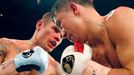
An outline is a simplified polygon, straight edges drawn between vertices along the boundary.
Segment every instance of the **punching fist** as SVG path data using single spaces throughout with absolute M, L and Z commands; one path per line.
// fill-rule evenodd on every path
M 80 48 L 80 50 L 76 50 L 76 46 L 75 48 L 74 45 L 71 45 L 66 48 L 63 53 L 61 59 L 61 65 L 64 72 L 69 75 L 81 75 L 83 70 L 84 69 L 86 64 L 87 64 L 89 60 L 91 60 L 92 55 L 92 51 L 90 47 L 87 45 L 85 44 L 83 45 L 84 47 L 82 52 Z M 80 46 L 78 48 L 81 46 L 77 45 Z
M 48 65 L 48 55 L 46 51 L 45 53 L 45 49 L 44 51 L 41 47 L 38 46 L 34 47 L 34 48 L 23 52 L 17 55 L 16 56 L 14 59 L 16 67 L 16 70 L 17 72 L 30 71 L 34 69 L 38 72 L 41 73 L 43 73 L 46 69 Z

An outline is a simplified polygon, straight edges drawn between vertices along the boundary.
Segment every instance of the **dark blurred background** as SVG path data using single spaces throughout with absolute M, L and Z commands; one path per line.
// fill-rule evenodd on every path
M 40 19 L 45 12 L 50 11 L 51 8 L 53 4 L 56 0 L 0 0 L 0 38 L 3 37 L 18 39 L 30 39 L 32 36 L 35 29 L 35 24 L 38 19 Z M 127 6 L 133 8 L 134 8 L 134 0 L 94 0 L 94 5 L 96 9 L 101 15 L 105 15 L 117 7 L 122 6 Z M 64 48 L 70 44 L 72 44 L 67 40 L 63 40 L 62 44 L 57 47 L 52 53 L 49 53 L 58 61 L 60 61 L 60 57 Z

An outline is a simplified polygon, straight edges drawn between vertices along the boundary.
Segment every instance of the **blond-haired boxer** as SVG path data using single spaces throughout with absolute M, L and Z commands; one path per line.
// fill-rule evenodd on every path
M 68 34 L 71 39 L 76 39 L 83 42 L 88 42 L 88 44 L 92 47 L 93 51 L 93 58 L 94 58 L 96 62 L 92 61 L 92 60 L 88 63 L 86 68 L 84 70 L 84 74 L 82 75 L 133 75 L 134 73 L 134 59 L 133 61 L 134 55 L 134 20 L 134 10 L 131 8 L 122 6 L 115 9 L 114 12 L 106 16 L 102 16 L 93 8 L 91 0 L 58 0 L 53 7 L 52 12 L 53 12 L 55 17 L 55 21 L 57 25 L 65 30 Z M 104 66 L 108 66 L 107 64 L 111 65 L 111 68 Z M 120 67 L 120 63 L 121 65 L 123 67 Z M 116 67 L 118 68 L 113 68 Z
M 41 59 L 39 58 L 43 55 L 40 51 L 41 50 L 43 49 L 37 48 L 39 51 L 36 51 L 33 53 L 36 54 L 39 52 L 40 52 L 38 55 L 30 56 L 34 58 L 31 59 L 30 57 L 29 60 L 22 58 L 21 54 L 27 54 L 25 53 L 20 53 L 26 50 L 29 50 L 36 46 L 38 46 L 42 47 L 45 51 L 50 52 L 57 46 L 61 43 L 62 39 L 62 33 L 60 29 L 53 23 L 51 19 L 51 15 L 50 13 L 46 13 L 46 15 L 45 13 L 41 19 L 37 21 L 36 25 L 36 29 L 31 39 L 27 40 L 21 40 L 5 38 L 1 38 L 0 41 L 0 64 L 1 62 L 0 69 L 0 75 L 18 75 L 40 75 L 39 73 L 34 70 L 30 71 L 21 72 L 16 69 L 12 68 L 15 66 L 17 67 L 19 63 L 19 66 L 21 62 L 21 64 L 26 64 L 31 63 L 29 64 L 33 64 L 33 62 L 39 63 L 43 61 L 45 59 L 41 58 Z M 58 62 L 57 62 L 50 56 L 49 55 L 48 59 L 48 66 L 44 73 L 41 75 L 61 75 L 63 74 L 60 70 Z M 19 61 L 16 62 L 16 59 L 20 59 L 18 60 L 24 59 L 23 60 L 19 62 Z M 27 60 L 28 63 L 27 63 L 24 62 L 24 60 L 26 60 Z M 15 64 L 14 61 L 12 61 L 10 60 L 15 59 Z M 29 51 L 30 53 L 32 52 L 30 51 Z M 46 64 L 47 64 L 47 63 L 43 63 Z M 34 50 L 36 50 L 35 48 Z M 38 57 L 39 59 L 37 59 Z M 23 67 L 22 69 L 24 69 Z M 43 65 L 42 66 L 43 68 Z

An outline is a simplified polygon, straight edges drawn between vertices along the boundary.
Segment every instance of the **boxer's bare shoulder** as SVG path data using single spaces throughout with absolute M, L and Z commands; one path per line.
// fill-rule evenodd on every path
M 9 49 L 11 49 L 13 47 L 15 47 L 15 42 L 17 42 L 13 39 L 4 38 L 0 38 L 0 42 L 1 48 L 4 48 L 4 51 L 5 49 L 8 53 Z
M 134 28 L 134 22 L 133 24 L 134 18 L 134 10 L 132 8 L 126 7 L 117 7 L 119 8 L 115 9 L 115 12 L 112 14 L 113 15 L 109 17 L 105 23 L 109 36 L 116 45 L 117 41 L 119 44 L 119 42 L 121 43 L 124 41 L 121 41 L 125 39 L 129 36 L 127 36 L 129 31 L 132 32 L 134 31 L 134 29 L 131 28 Z M 121 37 L 123 38 L 120 38 Z
M 133 62 L 134 64 L 133 58 L 134 58 L 133 54 L 134 50 L 133 51 L 134 47 L 134 38 L 133 40 L 134 36 L 133 34 L 134 30 L 134 10 L 132 8 L 126 7 L 120 7 L 116 9 L 115 10 L 115 11 L 111 17 L 109 18 L 105 24 L 106 24 L 107 31 L 111 41 L 115 44 L 116 48 L 116 51 L 120 61 L 123 66 L 124 67 L 130 70 L 132 70 L 134 66 Z
M 12 58 L 16 55 L 19 50 L 19 49 L 15 43 L 15 40 L 13 39 L 4 38 L 0 38 L 0 61 L 1 63 L 7 60 Z
M 134 18 L 134 9 L 128 7 L 124 7 L 122 6 L 117 8 L 116 8 L 112 14 L 112 15 L 109 16 L 111 17 L 107 16 L 109 17 L 106 21 L 106 22 L 108 25 L 108 26 L 112 24 L 113 20 L 115 24 L 116 22 L 115 21 L 119 21 L 120 24 L 120 20 L 122 22 L 123 21 L 127 21 L 127 19 Z M 117 22 L 117 23 L 118 23 L 119 22 Z

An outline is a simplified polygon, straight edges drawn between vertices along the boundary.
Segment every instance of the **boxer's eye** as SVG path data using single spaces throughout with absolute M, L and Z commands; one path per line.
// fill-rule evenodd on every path
M 61 31 L 57 26 L 54 26 L 53 28 L 56 33 L 57 31 L 57 33 Z

